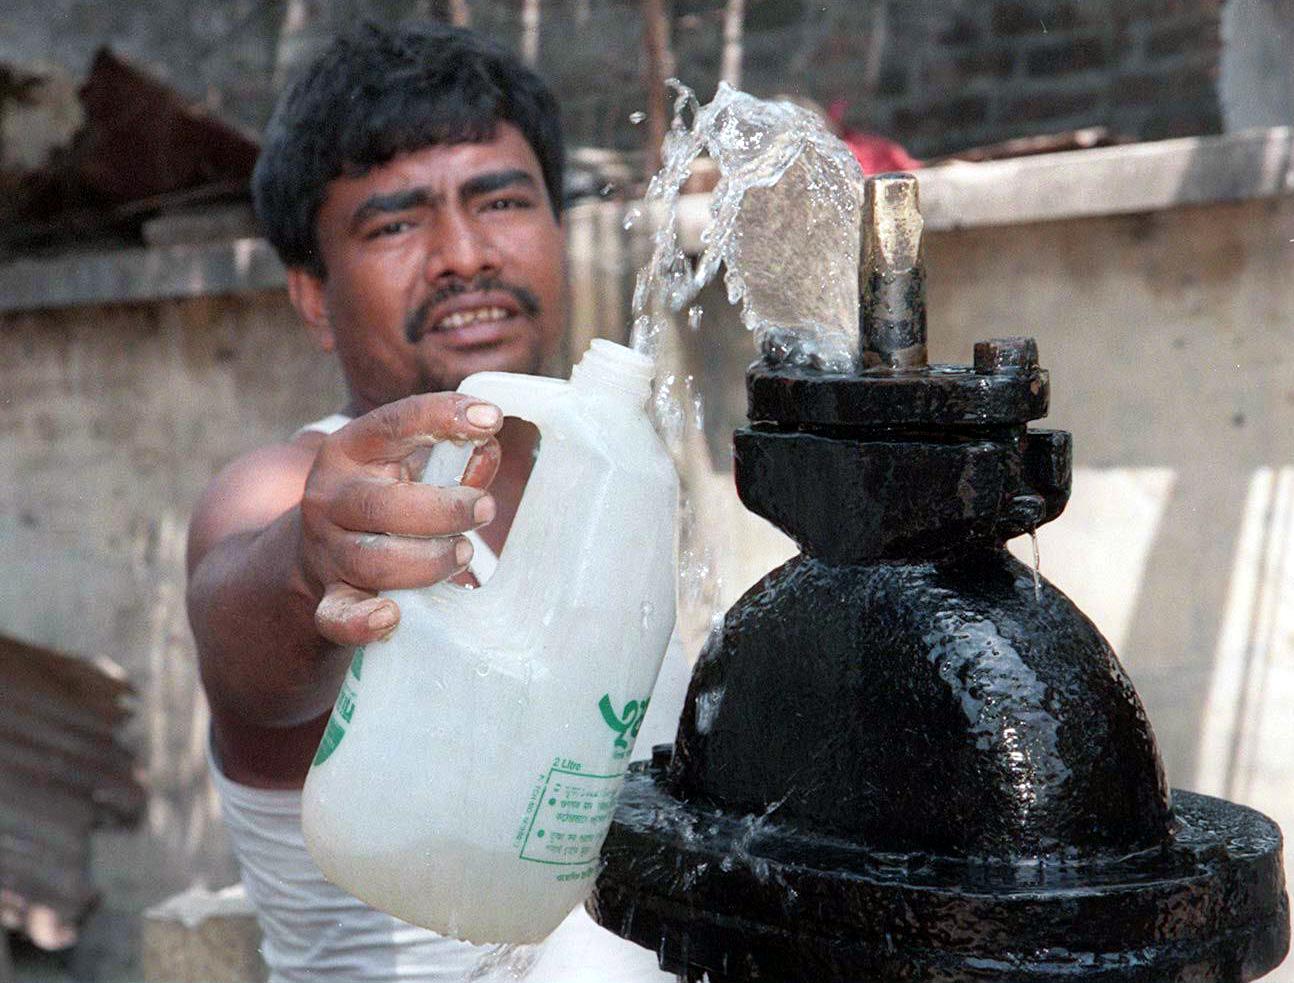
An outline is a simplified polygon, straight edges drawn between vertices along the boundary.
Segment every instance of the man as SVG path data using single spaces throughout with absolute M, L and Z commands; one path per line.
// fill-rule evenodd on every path
M 562 147 L 556 102 L 541 81 L 504 50 L 469 32 L 451 29 L 386 31 L 371 27 L 335 42 L 285 94 L 269 126 L 253 182 L 257 212 L 286 267 L 290 299 L 314 342 L 340 360 L 351 400 L 345 413 L 235 461 L 211 482 L 194 512 L 190 529 L 188 607 L 212 719 L 213 774 L 249 894 L 257 907 L 274 980 L 464 979 L 480 959 L 479 950 L 414 929 L 366 907 L 325 882 L 301 845 L 299 792 L 349 661 L 349 648 L 383 637 L 398 624 L 399 609 L 377 592 L 461 577 L 503 547 L 535 450 L 531 431 L 488 404 L 452 393 L 464 376 L 484 369 L 536 373 L 553 353 L 565 326 L 565 279 L 560 211 Z M 442 438 L 478 444 L 461 487 L 431 487 L 411 481 L 419 452 Z

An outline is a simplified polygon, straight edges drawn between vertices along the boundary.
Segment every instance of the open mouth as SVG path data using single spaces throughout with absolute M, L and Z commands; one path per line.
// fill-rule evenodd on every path
M 437 344 L 451 348 L 464 349 L 494 346 L 508 341 L 515 333 L 518 313 L 515 309 L 493 304 L 474 307 L 461 307 L 449 313 L 434 317 L 430 320 L 426 337 L 434 338 Z
M 412 311 L 406 322 L 406 336 L 411 344 L 425 338 L 435 338 L 438 344 L 454 347 L 473 347 L 497 344 L 505 341 L 519 330 L 523 318 L 535 319 L 539 312 L 539 305 L 532 292 L 523 287 L 501 283 L 496 280 L 467 287 L 456 286 L 439 290 Z
M 502 321 L 511 317 L 513 312 L 495 305 L 471 309 L 456 311 L 441 318 L 432 325 L 431 330 L 435 332 L 456 331 L 472 325 L 483 324 Z

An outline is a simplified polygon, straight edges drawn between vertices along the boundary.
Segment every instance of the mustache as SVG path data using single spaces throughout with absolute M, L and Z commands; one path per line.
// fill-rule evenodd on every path
M 430 311 L 439 304 L 457 295 L 472 292 L 503 292 L 512 297 L 524 315 L 531 318 L 538 316 L 541 306 L 535 294 L 525 287 L 508 283 L 495 276 L 475 278 L 471 281 L 463 280 L 450 281 L 435 290 L 406 317 L 405 334 L 408 343 L 414 343 L 422 336 Z

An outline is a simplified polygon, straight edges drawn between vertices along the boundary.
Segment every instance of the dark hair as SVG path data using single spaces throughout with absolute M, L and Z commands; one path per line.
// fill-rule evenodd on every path
M 317 242 L 315 222 L 328 183 L 341 175 L 361 175 L 399 155 L 433 145 L 491 140 L 500 120 L 516 126 L 537 156 L 554 214 L 561 216 L 563 149 L 558 105 L 545 84 L 506 49 L 474 32 L 444 25 L 391 29 L 369 24 L 352 34 L 339 37 L 288 87 L 271 117 L 252 181 L 255 208 L 266 235 L 287 267 L 304 267 L 320 277 L 326 273 Z

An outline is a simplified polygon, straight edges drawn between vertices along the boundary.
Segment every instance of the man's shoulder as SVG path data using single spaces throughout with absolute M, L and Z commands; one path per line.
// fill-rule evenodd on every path
M 305 484 L 324 435 L 319 432 L 304 432 L 288 441 L 259 447 L 240 456 L 224 467 L 209 483 L 195 506 L 190 522 L 189 539 L 189 557 L 190 567 L 211 547 L 230 535 L 260 529 L 300 503 Z
M 244 500 L 294 503 L 299 501 L 306 477 L 312 467 L 324 435 L 317 432 L 304 432 L 287 441 L 263 446 L 245 453 L 226 465 L 210 482 L 199 504 L 199 509 L 209 498 L 224 499 L 231 496 L 240 501 Z

